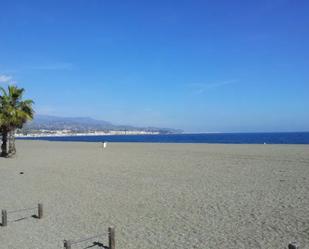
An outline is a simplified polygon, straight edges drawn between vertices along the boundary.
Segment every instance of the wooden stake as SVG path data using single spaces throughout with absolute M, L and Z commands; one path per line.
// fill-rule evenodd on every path
M 64 240 L 64 248 L 67 249 L 71 249 L 71 241 L 68 240 Z
M 109 242 L 109 249 L 115 249 L 115 229 L 114 227 L 110 227 L 108 228 Z
M 38 206 L 38 217 L 39 219 L 43 218 L 43 204 L 39 203 Z
M 1 225 L 3 226 L 7 226 L 7 211 L 6 210 L 2 210 L 1 214 L 2 212 L 2 220 Z

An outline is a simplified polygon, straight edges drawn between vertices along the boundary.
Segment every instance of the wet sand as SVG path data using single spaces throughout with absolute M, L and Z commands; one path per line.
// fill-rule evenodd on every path
M 309 145 L 230 145 L 208 144 L 158 144 L 136 143 L 109 143 L 105 150 L 100 143 L 85 143 L 30 141 L 17 141 L 18 155 L 12 159 L 0 158 L 0 209 L 11 210 L 35 206 L 39 202 L 44 203 L 44 218 L 40 220 L 30 217 L 34 212 L 9 214 L 9 222 L 7 227 L 0 227 L 0 249 L 50 249 L 63 248 L 63 239 L 76 239 L 107 232 L 108 225 L 116 226 L 116 248 L 123 249 L 174 248 L 181 249 L 198 248 L 202 249 L 235 248 L 275 248 L 281 249 L 286 248 L 289 241 L 298 240 L 302 248 L 309 248 Z M 98 239 L 71 246 L 76 249 L 90 246 Z M 107 237 L 98 240 L 107 246 Z M 89 248 L 101 248 L 96 246 Z

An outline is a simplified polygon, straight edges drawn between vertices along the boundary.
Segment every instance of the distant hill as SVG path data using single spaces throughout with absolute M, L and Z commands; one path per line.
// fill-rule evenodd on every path
M 36 130 L 70 130 L 76 132 L 106 131 L 112 130 L 127 131 L 135 130 L 136 131 L 147 131 L 163 133 L 181 133 L 182 130 L 168 128 L 146 127 L 138 127 L 123 125 L 115 125 L 109 122 L 101 120 L 97 120 L 89 117 L 61 117 L 45 115 L 36 115 L 33 121 L 27 123 L 23 129 L 27 131 Z

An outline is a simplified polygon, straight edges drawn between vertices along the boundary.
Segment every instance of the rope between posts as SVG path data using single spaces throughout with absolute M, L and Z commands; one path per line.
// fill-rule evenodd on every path
M 11 211 L 7 211 L 8 215 L 9 214 L 20 212 L 33 210 L 38 208 L 36 207 L 32 207 L 34 208 L 28 208 L 16 210 Z
M 105 236 L 108 234 L 104 233 L 106 234 L 98 234 L 94 236 L 88 238 L 80 239 L 75 241 L 71 241 L 71 245 L 79 243 L 93 239 L 99 237 Z

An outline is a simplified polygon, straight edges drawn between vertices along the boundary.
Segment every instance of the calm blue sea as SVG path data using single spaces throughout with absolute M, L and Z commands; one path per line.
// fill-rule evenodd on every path
M 102 136 L 76 136 L 54 137 L 23 138 L 21 139 L 34 140 L 63 141 L 71 141 L 94 142 L 101 142 L 105 141 L 110 142 L 139 142 L 162 143 L 216 143 L 239 144 L 261 144 L 265 143 L 270 144 L 309 144 L 309 132 L 286 132 L 284 133 L 224 133 L 202 134 L 180 134 L 158 135 L 124 135 Z

